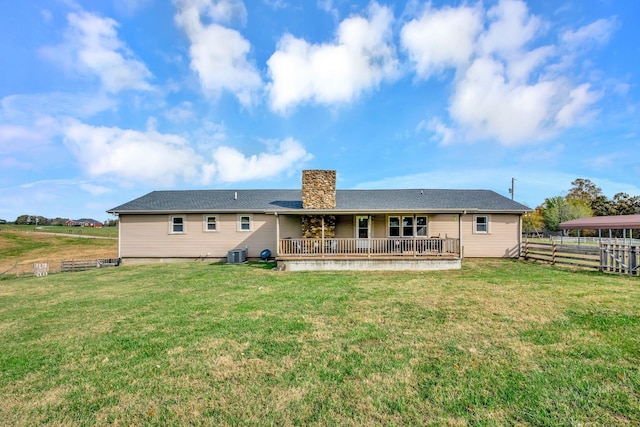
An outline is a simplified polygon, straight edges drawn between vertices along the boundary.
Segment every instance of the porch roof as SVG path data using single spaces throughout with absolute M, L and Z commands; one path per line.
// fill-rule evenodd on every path
M 324 213 L 331 214 L 369 212 L 458 212 L 467 211 L 524 213 L 532 210 L 528 207 L 490 190 L 426 189 L 390 189 L 386 190 L 336 190 L 336 208 L 323 210 L 303 210 L 301 190 L 191 190 L 155 191 L 111 209 L 106 212 L 117 214 L 125 213 L 129 214 L 187 212 L 254 212 L 298 214 L 307 213 Z

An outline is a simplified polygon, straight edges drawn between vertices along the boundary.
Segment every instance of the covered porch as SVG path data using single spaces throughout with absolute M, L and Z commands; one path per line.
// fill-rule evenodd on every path
M 427 213 L 396 213 L 378 212 L 374 214 L 354 213 L 314 213 L 310 215 L 290 214 L 279 214 L 277 220 L 277 248 L 276 259 L 281 270 L 297 271 L 304 270 L 439 270 L 460 268 L 462 259 L 459 215 L 455 214 L 455 220 L 446 223 Z

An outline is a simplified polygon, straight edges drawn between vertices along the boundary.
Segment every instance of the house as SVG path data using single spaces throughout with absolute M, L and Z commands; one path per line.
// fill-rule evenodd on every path
M 103 224 L 99 221 L 98 221 L 91 219 L 85 218 L 81 218 L 83 219 L 73 220 L 69 220 L 64 223 L 68 227 L 89 227 L 102 228 Z
M 226 260 L 232 250 L 245 250 L 246 257 L 256 259 L 269 252 L 282 270 L 337 269 L 418 269 L 422 270 L 460 268 L 462 257 L 518 257 L 520 252 L 522 215 L 532 209 L 489 190 L 444 190 L 422 189 L 382 190 L 336 190 L 336 171 L 320 170 L 303 170 L 301 190 L 211 190 L 155 191 L 107 211 L 119 216 L 119 255 L 125 263 L 144 262 L 166 262 L 203 259 Z

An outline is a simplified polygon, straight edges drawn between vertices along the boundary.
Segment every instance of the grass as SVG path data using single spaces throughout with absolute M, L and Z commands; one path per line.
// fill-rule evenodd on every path
M 638 425 L 640 421 L 640 286 L 637 278 L 565 270 L 508 260 L 466 260 L 462 270 L 437 272 L 318 272 L 288 273 L 272 271 L 269 264 L 225 265 L 198 263 L 133 266 L 0 282 L 0 424 L 9 425 L 364 425 Z
M 5 277 L 2 273 L 9 270 L 11 276 L 16 277 L 15 267 L 18 266 L 19 271 L 33 271 L 33 262 L 48 262 L 52 265 L 59 265 L 61 259 L 82 259 L 113 258 L 117 257 L 117 240 L 107 239 L 81 238 L 69 235 L 28 232 L 13 228 L 2 227 L 0 231 L 0 278 Z
M 78 227 L 56 226 L 45 226 L 25 225 L 19 225 L 7 224 L 0 226 L 0 231 L 21 231 L 47 233 L 52 233 L 65 235 L 84 236 L 91 236 L 117 238 L 118 236 L 118 227 L 104 227 L 100 228 L 90 227 Z

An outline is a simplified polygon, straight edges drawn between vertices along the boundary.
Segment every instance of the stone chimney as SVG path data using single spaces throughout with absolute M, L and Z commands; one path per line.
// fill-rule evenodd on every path
M 302 174 L 302 199 L 303 209 L 334 209 L 336 206 L 336 170 L 304 170 Z

